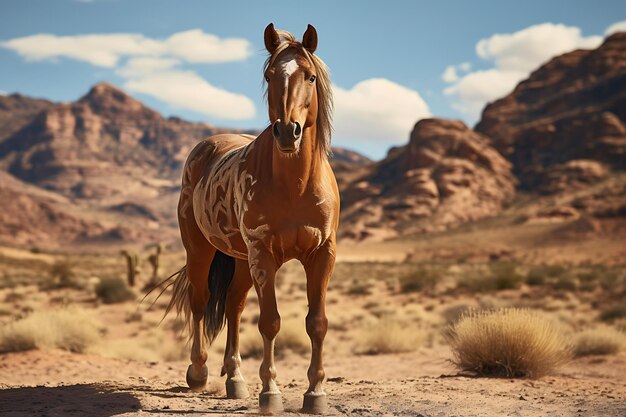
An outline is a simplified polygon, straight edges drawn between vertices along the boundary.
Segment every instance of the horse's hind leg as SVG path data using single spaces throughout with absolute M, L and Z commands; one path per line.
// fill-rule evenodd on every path
M 190 305 L 192 314 L 192 331 L 191 364 L 188 368 L 186 376 L 186 380 L 189 387 L 196 391 L 201 391 L 205 387 L 208 377 L 208 369 L 206 365 L 207 357 L 207 350 L 205 344 L 205 337 L 203 329 L 203 325 L 204 313 L 210 296 L 208 288 L 208 279 L 211 263 L 216 250 L 211 247 L 202 257 L 188 255 L 187 260 L 187 270 L 188 278 L 191 284 L 189 288 Z
M 199 391 L 205 387 L 208 376 L 208 370 L 206 365 L 207 353 L 203 328 L 203 319 L 210 295 L 208 283 L 210 269 L 216 250 L 205 238 L 195 222 L 192 204 L 188 204 L 188 196 L 183 193 L 179 205 L 179 225 L 183 244 L 187 253 L 186 270 L 189 285 L 188 290 L 189 304 L 192 315 L 191 332 L 192 341 L 191 354 L 191 364 L 187 370 L 186 379 L 188 386 L 194 390 Z
M 241 260 L 236 260 L 235 272 L 227 294 L 225 313 L 228 325 L 227 338 L 222 375 L 227 374 L 226 385 L 227 398 L 237 399 L 246 398 L 250 395 L 248 389 L 240 370 L 241 358 L 239 350 L 239 336 L 240 320 L 245 304 L 248 292 L 252 285 L 252 281 L 247 261 Z

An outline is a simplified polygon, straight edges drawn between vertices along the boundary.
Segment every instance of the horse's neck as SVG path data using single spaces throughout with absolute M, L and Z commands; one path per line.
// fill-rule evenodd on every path
M 288 192 L 288 195 L 301 196 L 308 190 L 311 182 L 319 180 L 319 175 L 321 175 L 321 168 L 323 155 L 320 155 L 317 146 L 316 130 L 314 126 L 303 130 L 303 136 L 299 151 L 294 155 L 282 155 L 275 145 L 270 131 L 267 131 L 268 135 L 265 142 L 265 146 L 271 146 L 272 162 L 272 181 Z

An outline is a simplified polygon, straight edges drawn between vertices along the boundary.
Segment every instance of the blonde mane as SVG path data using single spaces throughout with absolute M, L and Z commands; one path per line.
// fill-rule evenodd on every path
M 275 60 L 282 52 L 291 47 L 297 48 L 311 63 L 315 69 L 317 78 L 316 84 L 318 103 L 317 131 L 319 148 L 323 155 L 328 156 L 331 150 L 332 119 L 333 101 L 329 72 L 325 63 L 318 57 L 314 54 L 310 52 L 299 42 L 295 38 L 291 33 L 283 30 L 277 30 L 281 42 L 272 55 L 269 55 L 265 62 L 263 69 L 263 74 L 273 64 Z M 267 99 L 267 83 L 264 82 L 265 88 L 265 96 Z

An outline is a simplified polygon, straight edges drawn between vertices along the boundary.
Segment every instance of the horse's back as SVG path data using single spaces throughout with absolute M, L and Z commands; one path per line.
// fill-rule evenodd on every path
M 187 159 L 181 197 L 186 203 L 181 204 L 182 208 L 189 209 L 193 216 L 187 217 L 194 219 L 198 227 L 207 240 L 217 249 L 228 255 L 243 258 L 246 254 L 245 245 L 239 234 L 238 217 L 239 202 L 236 195 L 231 191 L 238 189 L 241 181 L 239 166 L 241 151 L 256 138 L 250 135 L 232 134 L 220 134 L 206 138 L 194 148 Z
M 220 159 L 223 156 L 231 151 L 242 148 L 256 138 L 252 135 L 242 134 L 218 134 L 206 138 L 197 144 L 190 153 L 185 164 L 183 180 L 183 187 L 186 184 L 196 184 L 202 177 L 207 175 L 212 168 Z

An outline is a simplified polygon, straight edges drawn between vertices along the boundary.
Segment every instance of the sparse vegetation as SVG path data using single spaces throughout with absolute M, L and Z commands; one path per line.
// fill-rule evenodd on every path
M 46 290 L 66 288 L 81 289 L 83 288 L 83 284 L 79 280 L 74 272 L 73 265 L 67 260 L 56 261 L 50 268 L 49 275 L 49 280 L 43 281 L 40 285 L 40 290 Z
M 102 279 L 95 288 L 96 294 L 104 303 L 109 304 L 118 303 L 135 299 L 135 295 L 132 291 L 122 279 L 114 277 Z
M 550 373 L 570 359 L 570 349 L 565 340 L 550 321 L 539 314 L 528 310 L 512 309 L 499 309 L 501 310 L 471 313 L 463 317 L 455 324 L 450 327 L 447 338 L 452 348 L 454 357 L 453 362 L 462 370 L 485 376 L 527 377 L 535 378 Z
M 586 330 L 575 336 L 574 343 L 574 352 L 576 356 L 599 355 L 608 355 L 618 353 L 624 345 L 624 335 L 617 330 L 607 327 Z
M 348 288 L 346 292 L 349 295 L 367 295 L 371 294 L 371 283 L 367 282 L 354 280 Z
M 600 315 L 600 320 L 607 322 L 612 322 L 616 320 L 626 318 L 626 303 L 621 305 L 617 305 L 609 307 L 603 310 Z
M 429 291 L 433 290 L 436 285 L 444 275 L 440 268 L 421 266 L 414 270 L 404 274 L 399 277 L 400 291 L 404 293 L 410 292 Z
M 507 261 L 490 263 L 487 268 L 480 268 L 467 271 L 463 279 L 458 282 L 458 288 L 468 290 L 474 292 L 487 292 L 518 288 L 524 280 L 524 276 L 518 272 L 518 267 L 515 263 Z
M 240 345 L 240 354 L 243 359 L 250 358 L 258 358 L 262 357 L 263 353 L 263 345 L 261 335 L 256 331 L 246 331 L 241 333 L 239 347 Z
M 292 319 L 293 320 L 284 320 L 281 326 L 281 328 L 276 340 L 276 351 L 278 356 L 283 355 L 285 350 L 288 350 L 294 353 L 301 355 L 307 354 L 310 350 L 310 340 L 306 332 L 304 321 Z
M 354 349 L 355 353 L 364 354 L 385 354 L 407 352 L 417 350 L 423 343 L 425 338 L 422 332 L 415 328 L 405 325 L 396 319 L 390 317 L 386 317 L 363 329 Z
M 0 353 L 12 352 L 45 348 L 57 348 L 75 352 L 83 352 L 99 340 L 99 331 L 98 326 L 94 320 L 86 311 L 76 308 L 69 308 L 49 311 L 37 311 L 26 317 L 0 328 Z

